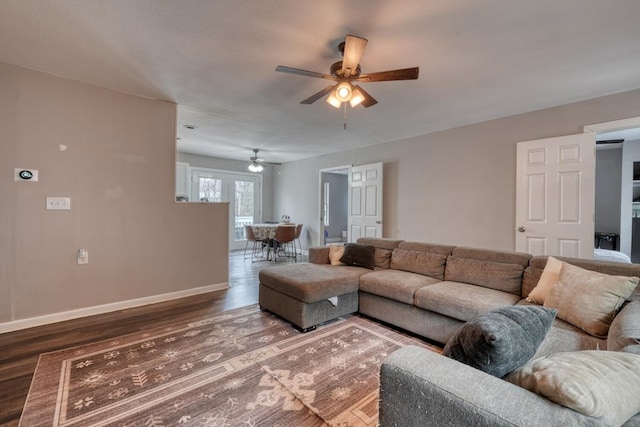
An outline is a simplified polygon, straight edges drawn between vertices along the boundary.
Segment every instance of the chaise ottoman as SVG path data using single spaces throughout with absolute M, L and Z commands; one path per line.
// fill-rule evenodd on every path
M 359 277 L 363 274 L 371 271 L 361 267 L 321 265 L 310 263 L 299 263 L 261 269 L 259 273 L 259 301 L 260 307 L 276 314 L 292 323 L 304 332 L 314 329 L 318 325 L 346 314 L 358 311 L 358 289 Z

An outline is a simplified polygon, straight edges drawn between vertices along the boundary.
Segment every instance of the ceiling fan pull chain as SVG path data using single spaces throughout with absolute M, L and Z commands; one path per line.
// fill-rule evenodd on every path
M 347 102 L 343 103 L 344 109 L 344 129 L 346 132 L 347 126 Z

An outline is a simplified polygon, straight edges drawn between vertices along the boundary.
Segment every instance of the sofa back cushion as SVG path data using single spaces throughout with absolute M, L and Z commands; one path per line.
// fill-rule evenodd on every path
M 387 269 L 390 267 L 390 263 L 393 250 L 404 241 L 395 239 L 381 238 L 376 238 L 365 237 L 357 239 L 357 243 L 376 247 L 375 248 L 375 269 Z
M 402 242 L 393 252 L 391 257 L 390 268 L 424 275 L 443 280 L 446 260 L 448 255 L 453 251 L 453 246 L 424 243 L 410 242 Z
M 523 253 L 497 251 L 463 247 L 457 247 L 447 259 L 445 273 L 445 280 L 467 283 L 515 294 L 521 296 L 522 279 L 524 271 L 529 262 L 531 255 Z

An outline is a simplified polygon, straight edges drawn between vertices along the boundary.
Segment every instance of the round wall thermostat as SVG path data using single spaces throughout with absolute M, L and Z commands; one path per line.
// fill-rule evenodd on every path
M 33 178 L 33 174 L 31 171 L 27 170 L 22 170 L 19 172 L 19 176 L 21 179 L 28 180 Z

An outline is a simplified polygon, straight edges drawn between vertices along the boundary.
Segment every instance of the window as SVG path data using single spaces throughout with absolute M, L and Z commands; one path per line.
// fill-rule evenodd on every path
M 199 176 L 198 179 L 198 200 L 202 202 L 222 202 L 222 180 L 214 178 Z

